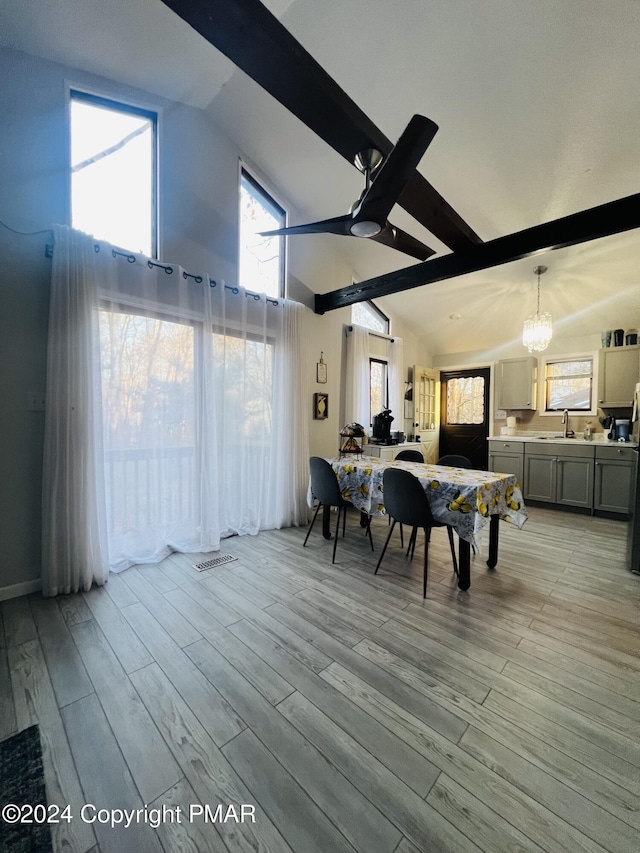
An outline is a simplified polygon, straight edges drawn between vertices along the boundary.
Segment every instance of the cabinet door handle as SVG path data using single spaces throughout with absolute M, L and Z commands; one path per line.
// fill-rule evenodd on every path
M 596 466 L 600 466 L 601 463 L 599 462 L 595 462 L 595 466 L 598 467 Z

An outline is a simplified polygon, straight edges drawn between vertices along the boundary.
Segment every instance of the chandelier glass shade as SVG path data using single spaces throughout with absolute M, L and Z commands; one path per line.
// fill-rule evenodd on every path
M 535 267 L 534 272 L 537 276 L 537 309 L 535 314 L 528 317 L 524 323 L 522 341 L 530 353 L 534 351 L 540 352 L 546 349 L 550 342 L 552 337 L 552 319 L 549 313 L 540 314 L 540 275 L 547 271 L 547 267 L 542 265 Z

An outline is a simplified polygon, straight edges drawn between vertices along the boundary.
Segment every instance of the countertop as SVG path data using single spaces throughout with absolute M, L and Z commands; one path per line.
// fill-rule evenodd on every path
M 596 433 L 591 441 L 585 441 L 581 434 L 573 438 L 564 438 L 563 436 L 523 435 L 507 435 L 489 436 L 488 441 L 521 442 L 546 444 L 569 445 L 583 444 L 593 446 L 611 446 L 634 447 L 638 446 L 636 442 L 621 442 L 609 440 L 605 438 L 603 433 Z

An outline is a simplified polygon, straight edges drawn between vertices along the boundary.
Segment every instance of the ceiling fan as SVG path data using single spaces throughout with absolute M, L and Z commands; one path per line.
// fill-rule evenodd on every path
M 263 4 L 260 0 L 163 0 L 164 3 L 350 163 L 357 165 L 358 154 L 372 148 L 384 158 L 389 158 L 394 148 L 391 142 L 325 70 Z M 473 230 L 415 167 L 401 172 L 406 178 L 395 199 L 410 215 L 453 251 L 467 251 L 483 242 Z M 390 227 L 383 229 L 377 240 L 405 252 L 414 241 L 410 236 L 403 242 L 398 228 L 394 238 Z M 434 253 L 415 240 L 415 247 L 421 260 Z M 371 185 L 373 190 L 382 174 L 382 169 Z M 424 144 L 423 153 L 429 143 L 429 138 Z
M 368 148 L 358 153 L 354 159 L 355 165 L 365 175 L 365 187 L 348 214 L 331 219 L 264 232 L 261 236 L 279 236 L 318 233 L 326 233 L 369 238 L 423 261 L 436 252 L 407 233 L 389 223 L 387 217 L 413 174 L 424 152 L 437 132 L 437 125 L 429 119 L 415 114 L 386 159 L 378 149 Z

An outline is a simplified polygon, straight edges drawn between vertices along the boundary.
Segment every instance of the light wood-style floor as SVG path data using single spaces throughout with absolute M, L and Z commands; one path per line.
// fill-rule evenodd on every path
M 292 529 L 226 540 L 221 551 L 239 557 L 236 562 L 200 574 L 191 567 L 194 558 L 176 554 L 158 565 L 134 567 L 87 594 L 46 600 L 34 595 L 3 603 L 0 657 L 0 738 L 36 722 L 40 723 L 49 802 L 70 803 L 74 821 L 53 828 L 56 851 L 269 851 L 273 853 L 373 853 L 547 851 L 635 853 L 640 849 L 640 579 L 624 569 L 626 524 L 535 508 L 521 532 L 502 523 L 500 560 L 495 573 L 485 567 L 488 535 L 473 562 L 471 591 L 460 594 L 453 579 L 445 530 L 433 532 L 428 599 L 421 599 L 421 548 L 408 565 L 395 538 L 378 577 L 372 573 L 388 528 L 379 518 L 373 527 L 377 553 L 372 554 L 354 513 L 331 566 L 331 544 L 316 529 L 303 551 L 304 530 Z M 141 822 L 126 829 L 83 823 L 78 815 L 85 802 L 106 809 L 163 805 L 188 809 L 189 803 L 256 804 L 256 824 L 187 822 L 162 824 L 157 830 Z

